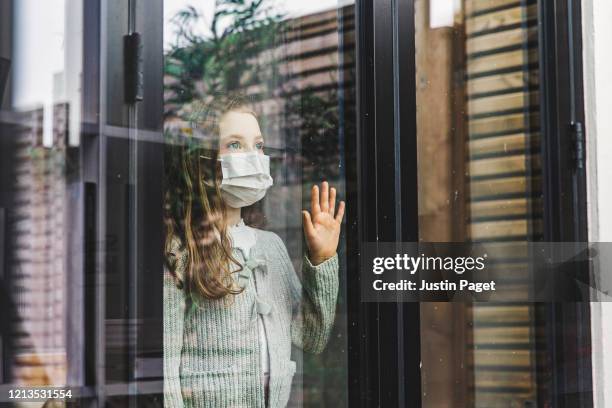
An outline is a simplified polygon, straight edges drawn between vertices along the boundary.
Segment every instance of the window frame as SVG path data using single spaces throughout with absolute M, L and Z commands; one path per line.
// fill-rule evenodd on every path
M 418 240 L 418 215 L 416 133 L 415 43 L 414 0 L 356 0 L 357 132 L 354 149 L 347 143 L 347 178 L 356 180 L 357 190 L 348 192 L 347 226 L 348 270 L 362 272 L 359 258 L 361 245 L 366 242 L 397 242 Z M 420 323 L 420 308 L 418 303 L 363 303 L 360 298 L 361 289 L 359 279 L 353 279 L 347 288 L 349 308 L 349 406 L 421 406 L 420 349 L 420 333 L 414 330 Z
M 538 1 L 538 10 L 541 27 L 539 36 L 540 48 L 540 92 L 542 115 L 542 168 L 544 179 L 544 242 L 588 242 L 587 180 L 585 164 L 579 165 L 577 156 L 586 150 L 584 139 L 586 133 L 583 79 L 581 4 L 579 0 L 555 0 L 551 1 Z M 539 388 L 550 391 L 542 394 L 554 406 L 592 407 L 594 402 L 592 373 L 591 334 L 591 317 L 590 302 L 585 301 L 577 303 L 553 303 L 542 305 L 549 356 L 550 371 L 554 374 L 552 380 L 538 378 Z M 582 128 L 582 139 L 575 131 L 574 123 L 579 123 Z M 576 271 L 588 277 L 588 271 Z

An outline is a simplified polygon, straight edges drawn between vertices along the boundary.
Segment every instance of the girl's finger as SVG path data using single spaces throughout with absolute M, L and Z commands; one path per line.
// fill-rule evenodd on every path
M 322 184 L 321 195 L 321 211 L 327 213 L 329 210 L 329 187 L 328 183 L 324 181 Z
M 303 219 L 303 224 L 304 230 L 306 237 L 310 237 L 314 235 L 314 227 L 311 220 L 311 217 L 308 211 L 302 211 Z
M 336 216 L 335 215 L 335 220 L 340 223 L 342 222 L 343 217 L 345 209 L 345 202 L 343 201 L 342 200 L 339 204 L 338 210 Z
M 319 201 L 319 190 L 317 185 L 312 186 L 311 197 L 311 207 L 312 217 L 316 217 L 321 210 L 320 208 Z
M 329 201 L 329 214 L 333 217 L 334 217 L 335 211 L 336 190 L 335 188 L 331 188 L 330 190 Z

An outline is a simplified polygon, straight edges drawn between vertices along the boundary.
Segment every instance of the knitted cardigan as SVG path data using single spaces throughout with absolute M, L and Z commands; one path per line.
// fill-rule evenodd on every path
M 338 255 L 316 266 L 312 265 L 306 256 L 303 260 L 303 283 L 297 277 L 283 242 L 275 233 L 256 229 L 256 241 L 249 258 L 245 260 L 240 250 L 234 249 L 234 255 L 243 266 L 243 270 L 233 275 L 244 289 L 240 294 L 217 300 L 195 297 L 193 302 L 177 282 L 183 275 L 188 256 L 178 240 L 173 241 L 168 260 L 175 275 L 166 268 L 164 272 L 164 307 L 163 324 L 164 346 L 164 407 L 209 407 L 213 408 L 265 407 L 257 319 L 258 314 L 262 315 L 268 343 L 270 370 L 268 407 L 281 408 L 287 405 L 296 364 L 291 359 L 291 343 L 311 353 L 320 353 L 327 343 L 334 321 L 338 287 Z

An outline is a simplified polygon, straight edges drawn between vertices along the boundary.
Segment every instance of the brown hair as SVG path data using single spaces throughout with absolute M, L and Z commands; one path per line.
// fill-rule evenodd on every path
M 243 111 L 255 115 L 244 97 L 217 97 L 211 102 L 198 102 L 191 105 L 187 120 L 188 126 L 178 135 L 167 134 L 165 154 L 164 213 L 166 229 L 166 255 L 168 260 L 173 240 L 178 239 L 187 255 L 182 282 L 186 291 L 211 299 L 219 299 L 231 294 L 239 294 L 242 289 L 236 286 L 232 277 L 232 264 L 237 265 L 236 272 L 243 268 L 232 255 L 232 246 L 227 232 L 226 217 L 226 206 L 221 197 L 220 185 L 222 178 L 221 168 L 217 159 L 219 150 L 219 120 L 224 113 L 231 111 Z

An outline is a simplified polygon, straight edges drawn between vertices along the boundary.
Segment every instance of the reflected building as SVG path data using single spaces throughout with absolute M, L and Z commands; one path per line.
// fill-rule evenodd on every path
M 66 197 L 65 164 L 68 108 L 67 104 L 56 104 L 53 111 L 53 147 L 47 147 L 42 144 L 43 110 L 39 109 L 16 114 L 4 113 L 5 116 L 12 116 L 13 123 L 3 122 L 3 138 L 5 143 L 8 135 L 4 130 L 9 128 L 13 152 L 12 165 L 4 175 L 9 183 L 11 202 L 5 213 L 6 267 L 8 273 L 5 277 L 8 291 L 12 296 L 20 321 L 15 324 L 13 367 L 5 367 L 17 383 L 35 385 L 51 384 L 61 385 L 66 383 L 66 322 L 67 306 L 65 302 L 68 285 L 66 271 L 66 245 L 65 236 L 67 227 L 65 207 Z

